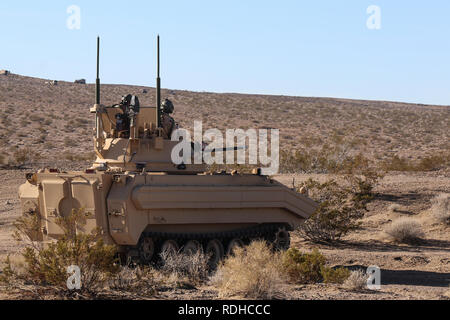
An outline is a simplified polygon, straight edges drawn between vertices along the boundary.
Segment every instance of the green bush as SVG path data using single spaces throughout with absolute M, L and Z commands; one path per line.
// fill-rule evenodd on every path
M 335 268 L 335 269 L 328 267 L 323 267 L 321 270 L 321 275 L 322 273 L 324 283 L 330 283 L 343 284 L 349 277 L 351 273 L 349 269 L 343 267 Z
M 329 283 L 337 283 L 341 284 L 350 276 L 350 271 L 343 267 L 334 269 L 326 266 L 326 259 L 316 248 L 310 253 L 303 253 L 295 248 L 291 248 L 285 252 L 282 257 L 282 269 L 291 281 L 298 283 L 306 284 L 322 282 Z
M 282 261 L 283 270 L 288 276 L 291 280 L 300 283 L 316 283 L 322 281 L 323 277 L 322 278 L 321 270 L 324 266 L 326 262 L 325 258 L 316 248 L 310 253 L 303 253 L 298 250 L 299 249 L 291 248 L 283 254 Z
M 380 177 L 377 173 L 368 170 L 359 175 L 345 175 L 340 185 L 336 180 L 329 180 L 323 183 L 310 179 L 300 185 L 299 189 L 305 187 L 309 190 L 310 197 L 320 204 L 318 208 L 299 228 L 298 231 L 304 238 L 314 242 L 332 242 L 338 240 L 349 232 L 356 229 L 360 226 L 359 220 L 363 217 L 367 205 L 373 198 L 373 189 Z

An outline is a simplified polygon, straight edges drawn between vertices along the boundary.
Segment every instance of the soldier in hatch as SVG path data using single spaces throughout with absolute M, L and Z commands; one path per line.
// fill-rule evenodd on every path
M 161 107 L 161 122 L 165 137 L 171 140 L 171 136 L 174 129 L 176 129 L 177 124 L 175 123 L 174 119 L 169 115 L 173 113 L 174 107 L 172 103 L 169 99 L 165 99 L 162 104 Z
M 130 133 L 130 126 L 134 126 L 135 117 L 139 112 L 140 105 L 138 97 L 130 94 L 122 97 L 121 103 L 114 107 L 122 109 L 122 113 L 117 113 L 115 117 L 116 117 L 116 131 L 120 137 L 124 138 L 128 138 Z

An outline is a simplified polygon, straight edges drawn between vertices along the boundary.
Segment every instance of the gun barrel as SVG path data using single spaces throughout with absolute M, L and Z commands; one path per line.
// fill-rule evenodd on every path
M 221 148 L 213 149 L 209 152 L 225 152 L 232 151 L 245 150 L 248 148 L 245 146 L 234 146 L 236 147 L 226 148 Z

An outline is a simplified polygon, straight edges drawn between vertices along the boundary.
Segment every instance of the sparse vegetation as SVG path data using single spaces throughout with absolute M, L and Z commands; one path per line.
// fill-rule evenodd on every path
M 9 163 L 9 165 L 20 168 L 21 167 L 25 165 L 30 163 L 32 161 L 39 159 L 39 154 L 38 154 L 31 149 L 27 147 L 25 148 L 17 149 L 15 152 L 14 150 L 12 162 Z
M 388 171 L 433 171 L 445 168 L 450 166 L 450 153 L 442 153 L 437 155 L 427 156 L 419 160 L 414 161 L 403 158 L 396 155 L 389 159 L 382 162 L 380 166 L 383 170 Z
M 340 183 L 335 180 L 329 180 L 323 183 L 310 179 L 299 186 L 299 190 L 305 186 L 309 191 L 309 195 L 320 204 L 316 212 L 297 230 L 303 237 L 314 242 L 332 242 L 338 240 L 344 235 L 353 230 L 359 228 L 359 221 L 363 216 L 367 205 L 373 198 L 372 191 L 380 176 L 372 171 L 368 171 L 363 175 L 345 175 Z
M 393 213 L 398 212 L 401 210 L 401 206 L 398 204 L 394 204 L 396 203 L 392 204 L 388 207 L 388 211 Z
M 7 264 L 7 278 L 2 280 L 10 282 L 24 282 L 31 283 L 42 290 L 53 291 L 57 294 L 62 295 L 70 294 L 67 284 L 69 266 L 79 266 L 81 273 L 81 288 L 79 292 L 93 294 L 98 290 L 103 289 L 105 284 L 111 277 L 119 272 L 119 267 L 116 261 L 115 246 L 105 245 L 98 230 L 88 234 L 80 233 L 76 230 L 85 226 L 86 218 L 84 210 L 74 210 L 70 216 L 57 218 L 56 223 L 62 230 L 61 238 L 44 247 L 42 244 L 33 242 L 39 225 L 35 216 L 24 217 L 16 222 L 17 230 L 15 234 L 16 240 L 28 242 L 22 254 L 24 259 L 24 269 L 22 274 L 15 273 L 8 259 Z
M 206 280 L 208 276 L 208 263 L 209 257 L 200 250 L 192 254 L 188 254 L 181 252 L 165 251 L 161 253 L 162 265 L 161 270 L 174 280 L 175 282 L 179 283 L 184 281 L 196 285 L 200 284 Z
M 325 257 L 317 250 L 315 250 L 310 253 L 303 253 L 298 250 L 299 249 L 291 248 L 283 255 L 282 265 L 283 271 L 287 274 L 291 281 L 295 281 L 297 283 L 316 283 L 322 281 L 323 277 L 321 273 L 321 268 L 323 268 L 326 262 Z
M 342 267 L 335 268 L 323 267 L 321 270 L 321 275 L 322 273 L 324 283 L 329 283 L 342 284 L 347 280 L 350 275 L 350 271 L 346 268 Z
M 158 293 L 158 289 L 161 283 L 157 278 L 157 274 L 153 268 L 137 266 L 132 268 L 128 266 L 121 266 L 119 272 L 115 274 L 109 282 L 109 289 L 117 293 L 122 297 L 128 297 L 132 298 L 136 296 L 141 297 L 148 297 L 156 295 Z
M 77 145 L 77 142 L 75 140 L 68 137 L 65 137 L 64 140 L 64 145 L 67 147 L 73 147 Z
M 303 253 L 294 248 L 291 248 L 283 254 L 282 261 L 282 269 L 288 276 L 291 281 L 302 284 L 323 282 L 328 283 L 342 283 L 349 277 L 350 273 L 348 269 L 340 267 L 341 268 L 331 268 L 326 266 L 326 258 L 316 249 L 309 253 Z
M 434 217 L 438 222 L 444 223 L 448 225 L 450 225 L 450 194 L 445 194 L 443 193 L 432 199 L 432 205 L 431 210 Z
M 235 254 L 227 258 L 223 262 L 218 268 L 214 281 L 218 288 L 220 297 L 240 296 L 253 299 L 271 299 L 282 296 L 283 276 L 280 269 L 280 253 L 274 253 L 264 241 L 252 242 L 247 248 L 236 248 Z
M 343 286 L 346 289 L 356 291 L 362 291 L 362 290 L 366 289 L 367 285 L 368 276 L 364 271 L 360 270 L 356 270 L 351 272 L 348 278 L 344 281 Z
M 417 220 L 410 218 L 401 218 L 394 221 L 387 227 L 386 232 L 392 239 L 398 242 L 403 243 L 414 243 L 419 241 L 424 235 L 421 225 Z

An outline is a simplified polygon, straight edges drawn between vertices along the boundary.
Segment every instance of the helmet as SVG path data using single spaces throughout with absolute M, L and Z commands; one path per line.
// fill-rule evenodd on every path
M 172 103 L 169 99 L 165 99 L 162 104 L 161 107 L 164 113 L 170 114 L 173 113 L 174 109 L 174 107 Z

